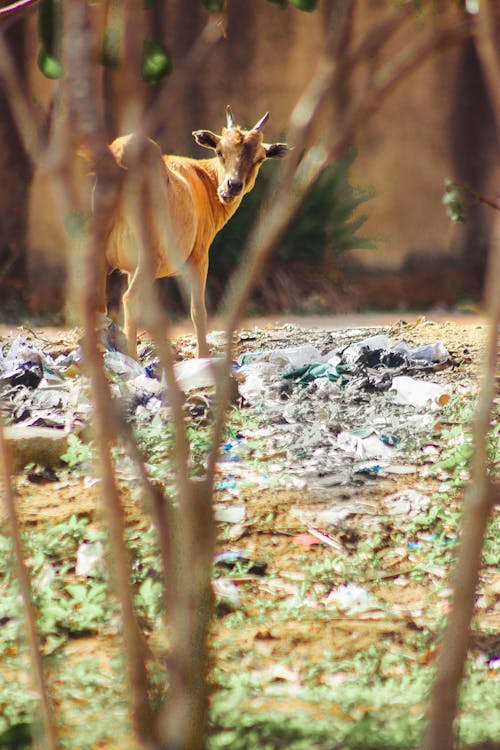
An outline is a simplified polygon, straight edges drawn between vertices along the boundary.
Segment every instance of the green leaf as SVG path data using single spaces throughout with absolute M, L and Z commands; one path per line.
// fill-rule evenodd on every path
M 171 58 L 169 52 L 163 44 L 145 39 L 143 49 L 142 72 L 143 80 L 149 83 L 157 83 L 172 72 Z
M 11 750 L 20 750 L 23 748 L 30 748 L 32 745 L 33 731 L 34 727 L 32 723 L 22 722 L 12 726 L 0 735 L 0 748 L 3 748 Z
M 64 74 L 64 69 L 60 61 L 56 58 L 48 54 L 44 47 L 42 47 L 39 53 L 37 63 L 38 67 L 45 77 L 53 80 L 61 78 Z
M 466 223 L 466 212 L 461 197 L 460 188 L 455 184 L 451 178 L 446 178 L 444 182 L 445 186 L 445 191 L 442 198 L 442 202 L 446 209 L 446 213 L 452 221 L 460 223 Z
M 294 6 L 303 11 L 311 12 L 316 10 L 318 4 L 318 0 L 291 0 L 291 2 Z

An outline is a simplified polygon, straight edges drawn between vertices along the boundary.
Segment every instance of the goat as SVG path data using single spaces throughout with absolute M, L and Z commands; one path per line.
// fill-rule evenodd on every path
M 290 147 L 284 143 L 263 143 L 262 129 L 269 116 L 268 112 L 248 132 L 236 124 L 231 108 L 226 106 L 227 124 L 220 135 L 207 130 L 194 131 L 193 136 L 199 145 L 216 152 L 213 158 L 197 159 L 173 155 L 162 155 L 158 145 L 148 138 L 142 145 L 141 166 L 146 169 L 150 188 L 146 201 L 146 215 L 141 216 L 143 230 L 131 216 L 135 212 L 127 210 L 127 200 L 137 200 L 125 178 L 106 232 L 105 255 L 107 270 L 119 269 L 128 275 L 128 287 L 123 296 L 124 328 L 129 354 L 137 359 L 137 311 L 148 302 L 140 299 L 142 282 L 148 273 L 157 278 L 176 275 L 185 271 L 191 295 L 191 314 L 196 336 L 198 357 L 208 356 L 205 291 L 209 260 L 209 249 L 214 237 L 236 211 L 244 195 L 253 188 L 260 166 L 266 159 L 285 157 Z M 118 166 L 127 169 L 134 165 L 134 155 L 137 151 L 137 136 L 131 134 L 116 139 L 109 147 Z M 142 250 L 141 231 L 147 232 L 147 247 Z M 101 307 L 106 310 L 105 298 Z

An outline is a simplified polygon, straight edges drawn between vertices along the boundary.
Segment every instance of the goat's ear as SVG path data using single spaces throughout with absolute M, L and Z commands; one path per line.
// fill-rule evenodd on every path
M 192 134 L 199 145 L 207 148 L 216 149 L 220 141 L 220 136 L 219 136 L 208 130 L 199 130 L 192 133 Z
M 282 158 L 286 157 L 291 149 L 289 145 L 285 143 L 281 143 L 267 144 L 264 143 L 263 145 L 265 149 L 267 158 Z

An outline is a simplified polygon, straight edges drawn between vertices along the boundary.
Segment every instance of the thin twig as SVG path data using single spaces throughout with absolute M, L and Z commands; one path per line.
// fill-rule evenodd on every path
M 477 203 L 481 203 L 490 207 L 496 210 L 500 211 L 500 203 L 496 202 L 493 200 L 476 191 L 467 185 L 463 183 L 454 180 L 453 183 L 455 186 L 468 193 L 472 196 Z
M 11 481 L 12 470 L 11 459 L 4 432 L 3 424 L 0 419 L 0 475 L 2 479 L 4 491 L 4 499 L 11 533 L 16 574 L 20 589 L 28 644 L 29 648 L 31 665 L 36 687 L 40 700 L 44 737 L 42 738 L 43 746 L 49 750 L 57 750 L 58 744 L 57 735 L 47 683 L 45 677 L 38 639 L 35 614 L 31 601 L 31 593 L 28 572 L 25 564 L 20 535 L 20 529 L 16 509 L 14 492 Z

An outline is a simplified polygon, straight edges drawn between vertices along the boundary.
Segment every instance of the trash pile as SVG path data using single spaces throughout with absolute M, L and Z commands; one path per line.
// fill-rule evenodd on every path
M 236 373 L 242 398 L 265 416 L 266 426 L 252 436 L 263 438 L 273 459 L 273 471 L 277 473 L 279 464 L 287 476 L 284 480 L 299 488 L 322 489 L 389 473 L 409 473 L 413 470 L 400 462 L 400 450 L 417 444 L 420 435 L 429 431 L 436 420 L 434 412 L 449 400 L 449 387 L 422 379 L 422 375 L 443 368 L 450 355 L 440 341 L 413 349 L 403 342 L 395 343 L 383 333 L 355 342 L 350 342 L 323 353 L 311 344 L 272 350 L 259 350 L 241 355 Z M 233 461 L 244 448 L 241 441 L 225 446 L 225 458 Z
M 241 403 L 250 405 L 265 418 L 265 426 L 255 432 L 227 441 L 223 448 L 221 486 L 229 489 L 240 480 L 235 478 L 235 464 L 244 461 L 247 438 L 259 438 L 272 462 L 268 461 L 270 472 L 293 486 L 320 489 L 363 479 L 367 477 L 407 471 L 399 459 L 400 448 L 407 450 L 435 421 L 434 412 L 450 398 L 447 386 L 421 378 L 446 366 L 450 354 L 440 341 L 412 349 L 406 342 L 395 342 L 382 333 L 352 341 L 363 331 L 339 332 L 336 345 L 319 348 L 309 341 L 294 346 L 244 351 L 233 368 Z M 56 356 L 45 353 L 36 340 L 20 336 L 0 350 L 0 398 L 3 417 L 23 431 L 34 427 L 78 433 L 90 419 L 92 410 L 87 379 L 83 376 L 80 349 Z M 141 363 L 116 350 L 104 352 L 105 366 L 114 397 L 120 399 L 129 418 L 141 422 L 152 419 L 168 397 L 160 381 L 159 367 L 149 351 Z M 175 365 L 176 376 L 187 397 L 187 415 L 194 420 L 202 414 L 206 416 L 213 396 L 218 359 L 185 359 Z M 333 335 L 327 333 L 329 343 L 335 344 Z

